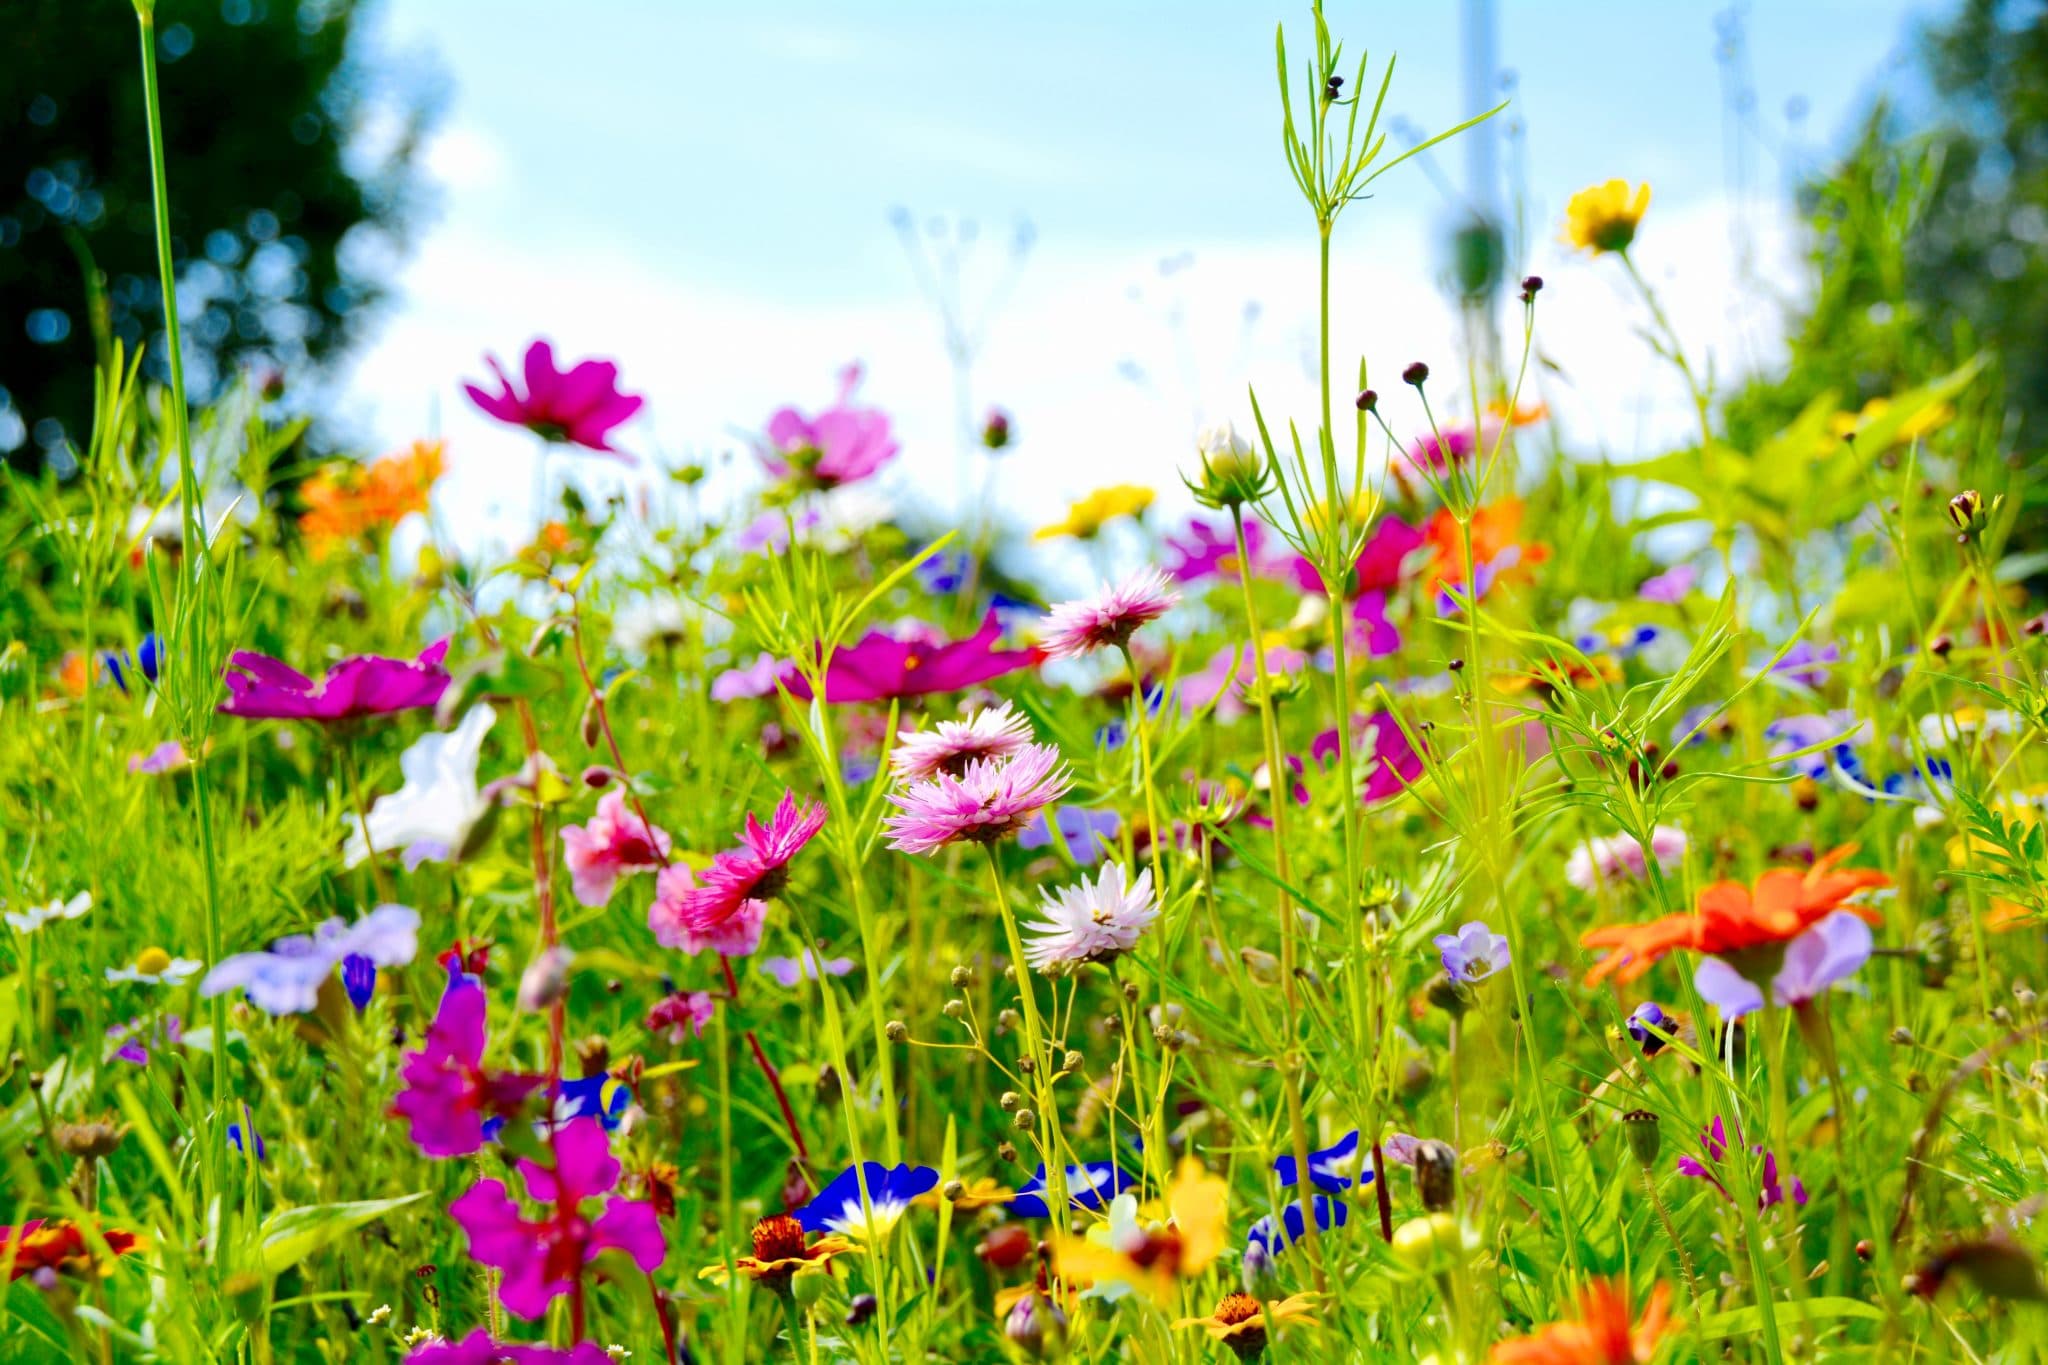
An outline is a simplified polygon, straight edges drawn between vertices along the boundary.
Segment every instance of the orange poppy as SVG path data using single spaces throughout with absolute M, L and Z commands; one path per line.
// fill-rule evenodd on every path
M 307 509 L 300 519 L 300 527 L 318 556 L 340 542 L 351 541 L 376 530 L 389 528 L 413 512 L 426 512 L 430 492 L 443 471 L 443 443 L 424 440 L 416 442 L 405 453 L 384 458 L 366 466 L 330 465 L 309 478 L 300 493 Z
M 1583 946 L 1612 950 L 1587 973 L 1589 986 L 1611 976 L 1623 984 L 1639 978 L 1658 960 L 1679 948 L 1719 956 L 1781 945 L 1837 909 L 1846 908 L 1875 924 L 1880 920 L 1875 910 L 1843 904 L 1852 894 L 1891 884 L 1888 876 L 1874 869 L 1839 869 L 1835 866 L 1856 852 L 1856 845 L 1844 845 L 1823 856 L 1808 869 L 1778 868 L 1761 874 L 1753 890 L 1738 882 L 1718 882 L 1699 891 L 1694 912 L 1664 916 L 1645 923 L 1604 926 L 1582 935 Z
M 1503 498 L 1475 509 L 1470 523 L 1473 561 L 1481 570 L 1502 560 L 1511 550 L 1517 552 L 1512 559 L 1498 567 L 1494 581 L 1513 581 L 1528 577 L 1528 569 L 1548 559 L 1549 547 L 1539 543 L 1523 543 L 1518 540 L 1525 506 L 1519 498 Z M 1426 541 L 1433 553 L 1425 579 L 1434 589 L 1445 584 L 1462 585 L 1464 581 L 1464 557 L 1458 523 L 1446 508 L 1436 511 L 1426 529 Z
M 1640 1320 L 1632 1321 L 1627 1283 L 1617 1279 L 1595 1279 L 1578 1296 L 1579 1319 L 1551 1323 L 1530 1334 L 1496 1344 L 1488 1358 L 1493 1365 L 1639 1365 L 1652 1359 L 1660 1339 L 1672 1329 L 1669 1311 L 1670 1289 L 1661 1283 L 1654 1288 Z

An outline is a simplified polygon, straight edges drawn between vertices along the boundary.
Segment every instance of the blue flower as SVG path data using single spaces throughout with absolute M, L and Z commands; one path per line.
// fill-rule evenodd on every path
M 267 1159 L 267 1149 L 261 1134 L 255 1129 L 246 1105 L 243 1105 L 243 1123 L 231 1123 L 227 1126 L 226 1135 L 229 1142 L 238 1152 L 243 1150 L 243 1135 L 245 1123 L 254 1145 L 256 1161 L 262 1162 Z
M 607 1074 L 561 1081 L 556 1106 L 557 1121 L 591 1117 L 599 1118 L 606 1132 L 616 1131 L 633 1099 L 630 1087 Z
M 1483 922 L 1471 921 L 1461 926 L 1457 933 L 1436 935 L 1433 941 L 1449 979 L 1457 982 L 1474 983 L 1484 980 L 1510 964 L 1509 942 L 1505 936 L 1493 933 Z
M 1309 1153 L 1308 1166 L 1311 1184 L 1321 1190 L 1340 1192 L 1351 1187 L 1355 1178 L 1361 1186 L 1372 1183 L 1376 1173 L 1367 1169 L 1360 1176 L 1360 1133 L 1355 1128 L 1329 1148 Z M 1295 1157 L 1285 1154 L 1274 1161 L 1273 1167 L 1283 1188 L 1297 1185 Z
M 1091 867 L 1113 845 L 1120 831 L 1120 818 L 1115 811 L 1090 809 L 1077 806 L 1060 806 L 1053 814 L 1062 840 L 1078 865 Z M 1041 810 L 1019 837 L 1018 847 L 1028 850 L 1053 846 L 1052 833 L 1045 810 Z
M 158 679 L 161 662 L 162 642 L 158 635 L 151 633 L 145 635 L 138 648 L 132 664 L 146 682 L 155 683 Z M 116 651 L 108 651 L 102 655 L 102 661 L 110 680 L 125 693 L 129 690 L 125 669 L 132 665 L 127 655 Z
M 972 561 L 966 551 L 942 551 L 922 561 L 915 570 L 915 575 L 924 590 L 936 597 L 958 592 L 965 580 Z
M 377 964 L 369 957 L 360 953 L 351 953 L 343 958 L 341 964 L 341 976 L 344 989 L 352 1006 L 360 1014 L 368 1005 L 374 993 L 377 976 Z
M 1282 1213 L 1279 1244 L 1275 1246 L 1276 1226 L 1271 1215 L 1260 1218 L 1248 1231 L 1248 1243 L 1257 1245 L 1270 1255 L 1275 1255 L 1289 1248 L 1306 1233 L 1299 1201 L 1287 1203 Z M 1339 1200 L 1318 1193 L 1312 1200 L 1318 1231 L 1345 1226 L 1349 1216 L 1347 1204 Z
M 1646 1055 L 1654 1055 L 1665 1046 L 1665 1040 L 1650 1030 L 1655 1029 L 1667 1035 L 1675 1034 L 1675 1022 L 1669 1014 L 1653 1001 L 1644 1001 L 1637 1005 L 1628 1017 L 1626 1028 L 1629 1035 L 1642 1049 Z
M 810 1233 L 834 1232 L 853 1237 L 884 1237 L 918 1197 L 936 1187 L 939 1173 L 933 1168 L 900 1164 L 891 1169 L 871 1160 L 858 1168 L 848 1167 L 805 1205 L 792 1211 L 792 1216 Z M 860 1183 L 864 1176 L 867 1188 L 867 1207 L 864 1211 Z
M 377 967 L 392 967 L 411 962 L 417 950 L 418 912 L 404 906 L 388 904 L 376 907 L 351 926 L 337 917 L 320 924 L 312 935 L 295 935 L 279 940 L 267 951 L 237 954 L 220 961 L 201 983 L 200 994 L 209 997 L 237 988 L 244 990 L 251 1003 L 273 1015 L 304 1013 L 316 1008 L 319 991 L 346 957 L 359 954 Z
M 1098 1162 L 1067 1167 L 1065 1175 L 1071 1207 L 1084 1210 L 1098 1210 L 1134 1183 L 1134 1179 L 1111 1162 Z M 1011 1211 L 1020 1217 L 1043 1218 L 1051 1214 L 1045 1197 L 1047 1168 L 1041 1162 L 1030 1179 L 1020 1186 L 1010 1204 Z
M 1833 767 L 1842 766 L 1853 775 L 1862 769 L 1852 746 L 1868 733 L 1853 711 L 1836 710 L 1825 714 L 1804 714 L 1780 718 L 1765 726 L 1764 737 L 1769 744 L 1771 757 L 1782 760 L 1799 775 L 1814 779 L 1823 778 Z

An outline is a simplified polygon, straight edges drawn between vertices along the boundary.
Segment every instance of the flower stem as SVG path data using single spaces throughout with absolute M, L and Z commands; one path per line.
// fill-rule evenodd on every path
M 1037 1121 L 1048 1136 L 1046 1170 L 1046 1201 L 1056 1227 L 1065 1234 L 1068 1205 L 1064 1165 L 1059 1156 L 1057 1138 L 1058 1125 L 1053 1088 L 1048 1072 L 1048 1059 L 1031 970 L 1026 960 L 1018 927 L 1010 903 L 994 844 L 984 845 L 994 894 L 1000 914 L 1021 1003 L 1025 1037 L 1025 1053 L 1031 1064 L 1028 1073 L 1037 1109 Z

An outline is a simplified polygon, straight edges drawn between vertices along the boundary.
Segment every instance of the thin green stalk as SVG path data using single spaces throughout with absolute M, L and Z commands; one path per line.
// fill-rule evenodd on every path
M 1049 1159 L 1046 1164 L 1046 1201 L 1056 1227 L 1063 1235 L 1066 1230 L 1068 1205 L 1064 1164 L 1059 1158 L 1056 1137 L 1059 1125 L 1042 1026 L 1035 995 L 1035 984 L 1024 954 L 1021 938 L 1010 902 L 994 844 L 984 845 L 995 900 L 996 900 L 1022 1006 L 1026 1056 L 1032 1061 L 1028 1074 L 1036 1108 L 1036 1122 L 1048 1136 Z

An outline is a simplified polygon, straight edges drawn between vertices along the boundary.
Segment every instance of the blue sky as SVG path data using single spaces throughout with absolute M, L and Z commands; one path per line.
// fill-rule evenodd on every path
M 722 452 L 783 401 L 824 402 L 841 362 L 864 360 L 870 397 L 895 411 L 906 442 L 898 486 L 943 498 L 954 459 L 947 371 L 937 333 L 888 218 L 895 205 L 986 223 L 979 281 L 988 283 L 1011 222 L 1028 215 L 1038 240 L 978 368 L 975 401 L 1012 408 L 1032 470 L 1013 499 L 1029 515 L 1112 475 L 1169 484 L 1197 418 L 1239 417 L 1247 381 L 1289 405 L 1311 397 L 1301 359 L 1313 312 L 1314 233 L 1280 159 L 1273 34 L 1282 21 L 1297 53 L 1309 43 L 1303 4 L 936 3 L 729 5 L 632 0 L 587 4 L 390 0 L 381 29 L 392 47 L 432 52 L 452 84 L 447 117 L 429 163 L 443 180 L 438 216 L 399 275 L 401 298 L 343 387 L 344 415 L 388 445 L 436 424 L 450 437 L 455 518 L 483 529 L 526 444 L 466 412 L 453 381 L 544 332 L 570 352 L 613 354 L 650 405 L 630 444 L 657 459 Z M 1575 438 L 1618 454 L 1642 453 L 1661 437 L 1665 399 L 1610 271 L 1565 259 L 1553 239 L 1569 192 L 1610 175 L 1651 181 L 1657 195 L 1639 253 L 1676 315 L 1725 370 L 1768 361 L 1779 296 L 1796 286 L 1785 158 L 1820 158 L 1888 79 L 1911 19 L 1941 6 L 1900 0 L 1786 0 L 1748 7 L 1743 26 L 1757 132 L 1727 137 L 1714 4 L 1501 0 L 1500 65 L 1516 75 L 1505 121 L 1535 239 L 1530 263 L 1562 287 L 1547 297 L 1541 337 L 1568 377 L 1626 365 L 1632 394 L 1558 394 Z M 1449 202 L 1412 164 L 1387 177 L 1339 230 L 1338 353 L 1364 352 L 1377 370 L 1418 356 L 1455 362 L 1453 322 L 1436 289 Z M 1349 55 L 1400 56 L 1388 112 L 1429 131 L 1461 117 L 1459 3 L 1337 3 L 1328 14 Z M 1435 166 L 1455 181 L 1464 161 L 1453 148 Z M 1795 97 L 1810 111 L 1793 127 L 1783 111 Z

